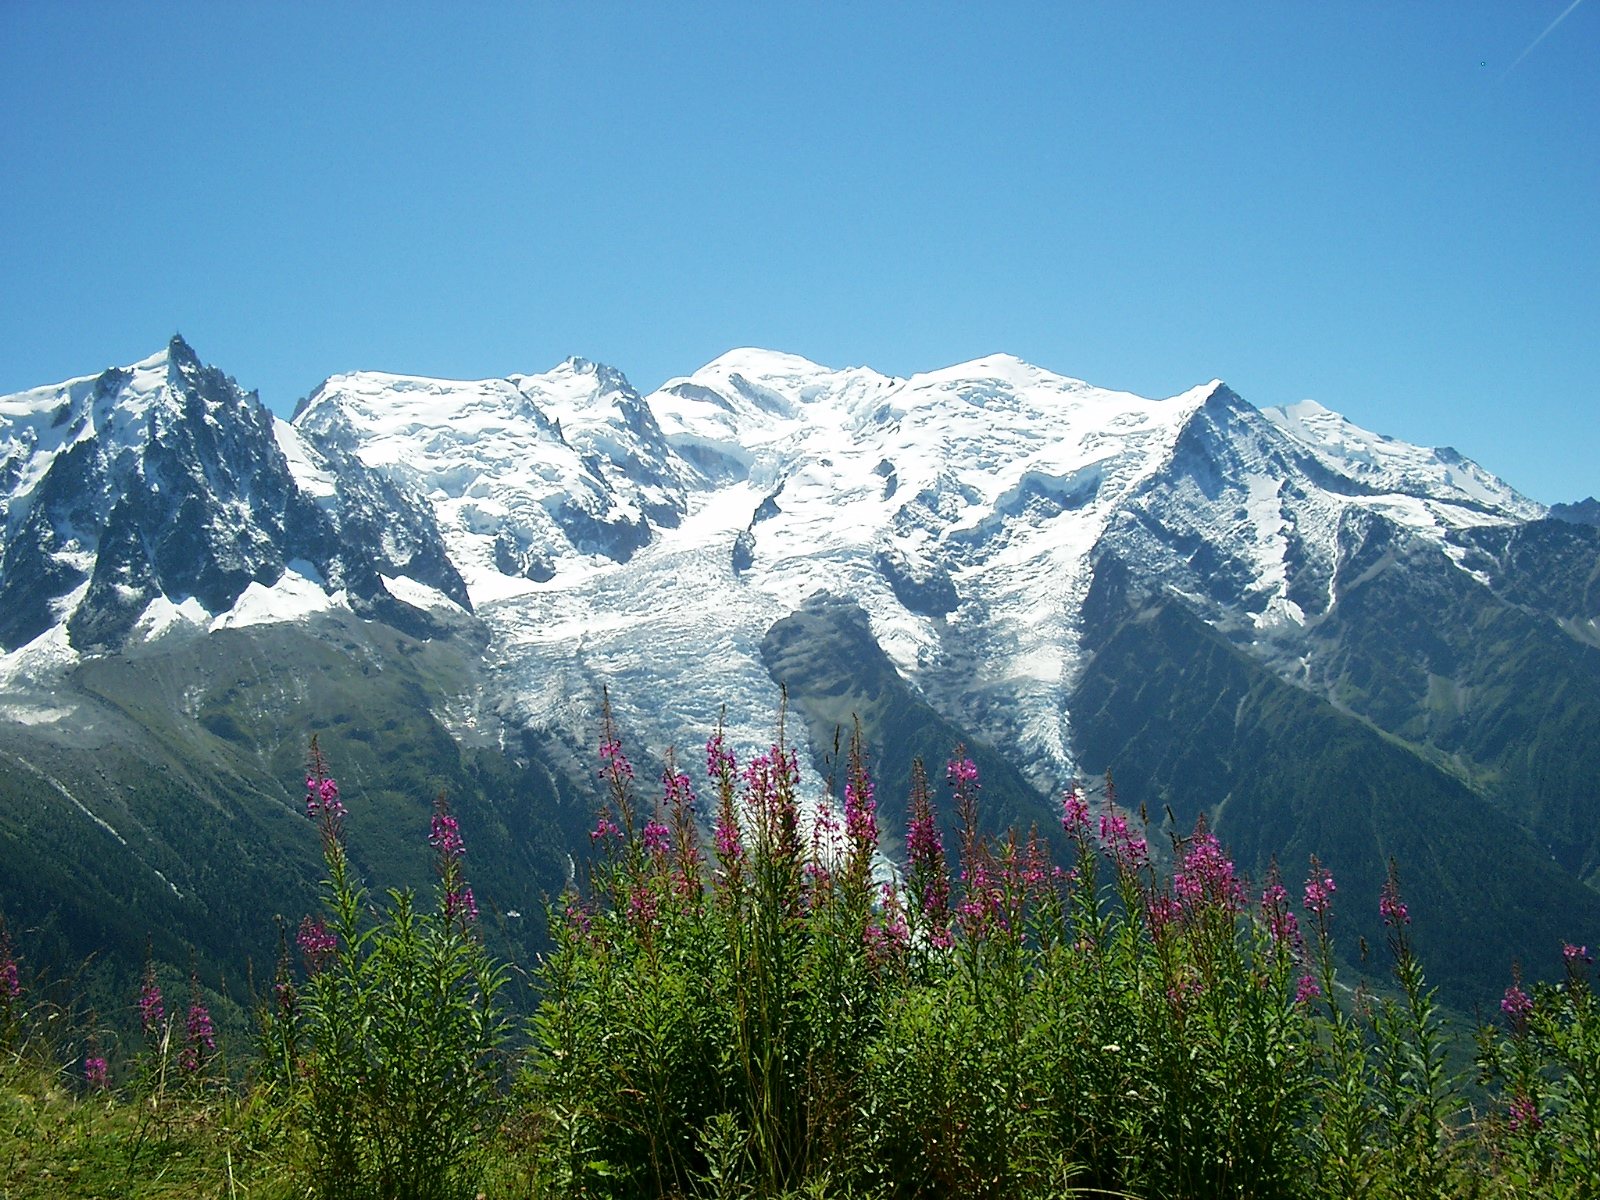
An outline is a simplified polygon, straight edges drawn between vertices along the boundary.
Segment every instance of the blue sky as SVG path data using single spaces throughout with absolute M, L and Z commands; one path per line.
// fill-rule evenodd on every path
M 0 393 L 87 373 L 152 353 L 175 331 L 281 412 L 332 372 L 367 368 L 465 378 L 546 369 L 573 353 L 615 364 L 643 391 L 742 344 L 906 375 L 1001 350 L 1098 384 L 1165 396 L 1218 375 L 1261 406 L 1312 397 L 1385 434 L 1457 448 L 1547 503 L 1600 491 L 1600 0 L 1478 2 L 1027 4 L 97 4 L 3 0 L 0 25 Z

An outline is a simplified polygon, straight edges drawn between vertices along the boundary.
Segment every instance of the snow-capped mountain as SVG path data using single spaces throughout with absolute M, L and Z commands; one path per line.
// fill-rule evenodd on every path
M 337 446 L 318 450 L 175 337 L 165 350 L 132 366 L 0 399 L 0 646 L 14 651 L 56 630 L 78 652 L 115 651 L 132 635 L 162 632 L 172 626 L 294 614 L 326 605 L 331 594 L 368 609 L 388 599 L 381 576 L 408 576 L 466 605 L 467 593 L 440 540 L 431 510 L 387 480 L 340 456 Z
M 429 502 L 477 603 L 527 591 L 519 584 L 549 582 L 558 559 L 583 560 L 595 555 L 624 563 L 659 530 L 675 527 L 686 513 L 686 486 L 697 474 L 672 455 L 648 406 L 618 372 L 574 358 L 548 374 L 473 382 L 444 381 L 368 373 L 334 376 L 299 406 L 294 428 L 322 452 L 346 454 Z
M 863 368 L 832 370 L 791 355 L 749 349 L 734 351 L 642 399 L 613 371 L 573 360 L 547 375 L 459 384 L 363 374 L 330 379 L 300 411 L 296 428 L 319 448 L 337 447 L 431 502 L 480 616 L 492 627 L 504 686 L 535 726 L 569 722 L 578 679 L 606 679 L 619 709 L 647 743 L 662 746 L 704 733 L 719 704 L 746 743 L 760 741 L 775 709 L 775 687 L 758 650 L 766 630 L 820 590 L 851 597 L 868 612 L 875 635 L 904 677 L 953 719 L 1014 751 L 1036 782 L 1050 788 L 1075 773 L 1068 696 L 1085 663 L 1081 612 L 1098 555 L 1113 551 L 1147 580 L 1189 596 L 1236 639 L 1295 645 L 1297 632 L 1332 605 L 1343 536 L 1363 521 L 1385 521 L 1460 558 L 1459 530 L 1537 518 L 1541 508 L 1453 452 L 1419 449 L 1370 434 L 1313 404 L 1260 413 L 1216 381 L 1164 400 L 1111 392 L 1000 355 L 900 380 Z
M 1165 399 L 1108 391 L 1000 354 L 902 379 L 758 349 L 737 349 L 643 397 L 615 369 L 574 358 L 545 373 L 457 382 L 363 372 L 330 377 L 283 423 L 179 341 L 132 367 L 0 399 L 0 687 L 79 669 L 185 631 L 315 628 L 324 617 L 367 621 L 415 636 L 399 650 L 363 649 L 363 673 L 403 652 L 418 700 L 459 746 L 483 743 L 580 783 L 550 785 L 574 804 L 589 768 L 556 760 L 593 740 L 602 684 L 633 745 L 654 752 L 700 744 L 719 720 L 746 750 L 766 743 L 785 684 L 798 717 L 788 731 L 820 763 L 836 722 L 866 713 L 878 733 L 944 753 L 940 737 L 985 746 L 1013 816 L 1050 821 L 1050 796 L 1069 779 L 1110 767 L 1181 826 L 1203 811 L 1255 861 L 1307 850 L 1348 855 L 1358 879 L 1404 831 L 1421 839 L 1433 886 L 1513 869 L 1481 861 L 1481 848 L 1438 849 L 1461 821 L 1499 821 L 1516 874 L 1540 890 L 1546 914 L 1599 911 L 1600 843 L 1593 790 L 1600 734 L 1600 529 L 1559 521 L 1474 462 L 1365 431 L 1313 401 L 1260 411 L 1217 380 Z M 440 660 L 419 651 L 430 639 L 457 647 Z

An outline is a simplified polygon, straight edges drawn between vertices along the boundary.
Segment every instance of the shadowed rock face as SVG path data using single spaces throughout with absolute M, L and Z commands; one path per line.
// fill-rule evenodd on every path
M 1592 496 L 1575 503 L 1559 503 L 1551 507 L 1549 514 L 1552 518 L 1572 523 L 1600 526 L 1600 501 Z

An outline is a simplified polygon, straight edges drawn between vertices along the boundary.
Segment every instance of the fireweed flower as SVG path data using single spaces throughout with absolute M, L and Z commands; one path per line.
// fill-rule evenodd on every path
M 706 745 L 706 769 L 708 777 L 718 781 L 726 775 L 732 775 L 736 768 L 736 757 L 726 748 L 723 734 L 719 730 L 709 738 Z
M 947 763 L 947 781 L 954 787 L 958 789 L 964 787 L 976 787 L 978 779 L 978 768 L 971 758 L 963 758 L 958 760 L 952 760 Z
M 460 835 L 458 820 L 441 807 L 432 815 L 429 843 L 442 858 L 459 859 L 466 854 L 464 843 Z
M 1263 889 L 1261 900 L 1262 919 L 1274 948 L 1286 947 L 1293 951 L 1301 946 L 1301 938 L 1297 918 L 1288 905 L 1288 894 L 1279 877 L 1275 862 L 1270 869 L 1267 885 Z
M 842 828 L 832 804 L 822 803 L 815 811 L 811 825 L 809 858 L 802 870 L 803 882 L 807 890 L 808 907 L 816 911 L 830 895 L 833 879 L 832 867 L 841 860 L 839 836 Z
M 1184 910 L 1178 900 L 1164 891 L 1152 891 L 1146 902 L 1146 916 L 1151 935 L 1155 940 L 1161 940 L 1172 926 L 1181 920 Z
M 781 746 L 772 746 L 768 753 L 759 756 L 749 763 L 744 772 L 745 802 L 758 821 L 759 834 L 772 848 L 777 859 L 795 863 L 800 853 L 798 815 L 794 792 L 799 778 L 797 755 L 792 750 L 786 754 Z
M 1068 788 L 1064 795 L 1062 821 L 1063 829 L 1070 835 L 1078 835 L 1086 832 L 1089 825 L 1089 812 L 1088 805 L 1082 794 L 1077 788 Z
M 476 921 L 479 913 L 471 887 L 464 885 L 458 888 L 447 891 L 444 898 L 444 917 L 447 922 L 459 917 L 466 922 Z
M 877 847 L 879 834 L 875 814 L 874 790 L 871 781 L 863 777 L 854 782 L 846 784 L 844 798 L 845 834 L 854 852 L 863 859 L 869 858 Z
M 1593 963 L 1593 959 L 1588 950 L 1588 946 L 1581 946 L 1568 943 L 1563 946 L 1563 957 L 1565 962 L 1570 965 L 1575 965 L 1580 962 L 1587 964 Z
M 642 838 L 646 851 L 653 855 L 663 857 L 670 851 L 672 843 L 671 831 L 667 825 L 652 818 L 643 828 Z
M 1326 915 L 1331 907 L 1331 896 L 1336 890 L 1334 879 L 1313 859 L 1311 875 L 1305 886 L 1303 906 L 1306 910 L 1320 917 Z
M 140 1017 L 141 1031 L 147 1036 L 153 1036 L 159 1031 L 165 1020 L 165 1013 L 162 992 L 155 979 L 153 964 L 147 963 L 140 993 L 137 1002 Z
M 928 924 L 930 942 L 937 948 L 946 948 L 952 943 L 948 931 L 950 916 L 950 884 L 945 853 L 926 779 L 918 761 L 913 768 L 912 791 L 906 839 L 907 884 L 923 918 Z
M 297 944 L 306 961 L 309 972 L 314 974 L 322 970 L 338 949 L 338 938 L 320 919 L 314 920 L 308 916 L 302 919 L 296 937 Z
M 674 859 L 674 889 L 683 897 L 693 896 L 701 890 L 701 854 L 695 818 L 696 798 L 689 776 L 677 770 L 674 753 L 669 750 L 666 766 L 663 771 L 664 805 L 670 820 L 670 844 Z
M 692 783 L 688 775 L 673 769 L 670 765 L 663 773 L 662 779 L 667 807 L 672 812 L 685 811 L 693 814 L 696 798 Z
M 90 1089 L 99 1091 L 107 1088 L 109 1080 L 109 1073 L 107 1060 L 100 1056 L 89 1056 L 84 1059 L 83 1065 L 84 1079 L 86 1084 Z
M 192 1000 L 187 1013 L 185 1045 L 179 1054 L 179 1066 L 190 1074 L 198 1071 L 205 1060 L 216 1048 L 215 1035 L 211 1017 L 205 1005 L 197 998 Z
M 737 821 L 719 813 L 713 835 L 716 852 L 724 861 L 733 861 L 742 857 L 742 845 Z
M 910 944 L 910 932 L 898 896 L 892 884 L 885 884 L 882 891 L 882 910 L 878 921 L 868 923 L 863 930 L 863 944 L 870 964 L 876 967 L 900 957 Z
M 1396 863 L 1391 859 L 1389 865 L 1386 881 L 1381 893 L 1379 908 L 1382 919 L 1385 926 L 1398 930 L 1409 924 L 1410 920 L 1407 907 L 1401 898 L 1399 887 Z
M 306 780 L 306 796 L 305 801 L 307 817 L 317 822 L 325 854 L 342 853 L 343 839 L 343 820 L 347 812 L 339 798 L 339 786 L 327 773 L 326 763 L 315 736 L 313 736 L 310 755 L 311 760 Z
M 308 817 L 315 819 L 324 814 L 335 817 L 345 816 L 345 809 L 339 798 L 339 789 L 337 783 L 331 778 L 320 778 L 314 775 L 308 775 L 306 782 L 306 807 Z
M 1240 913 L 1245 907 L 1244 889 L 1235 876 L 1233 862 L 1225 858 L 1219 842 L 1202 824 L 1198 826 L 1185 854 L 1181 867 L 1172 877 L 1175 894 L 1192 910 L 1207 904 L 1215 905 L 1232 914 Z
M 1313 975 L 1306 973 L 1301 976 L 1297 983 L 1295 1001 L 1296 1005 L 1307 1006 L 1315 999 L 1321 996 L 1321 991 L 1317 981 Z
M 1516 982 L 1505 990 L 1500 1006 L 1502 1010 L 1518 1028 L 1522 1028 L 1533 1009 L 1533 1001 L 1520 987 Z
M 655 923 L 658 912 L 658 896 L 648 885 L 640 884 L 633 887 L 630 891 L 627 908 L 629 919 L 642 931 L 648 931 Z
M 296 1014 L 299 1008 L 299 995 L 294 983 L 287 973 L 286 966 L 281 966 L 278 976 L 273 985 L 273 994 L 278 1014 L 281 1018 L 290 1019 Z
M 450 813 L 446 796 L 441 792 L 436 799 L 430 827 L 429 842 L 436 852 L 435 870 L 440 882 L 444 920 L 448 923 L 460 919 L 464 926 L 478 918 L 478 909 L 471 889 L 464 881 L 462 862 L 466 850 L 457 819 Z
M 598 773 L 600 777 L 608 779 L 614 786 L 621 786 L 634 778 L 634 771 L 623 751 L 620 739 L 612 737 L 602 740 L 599 750 L 599 755 L 603 764 Z
M 956 915 L 963 932 L 971 941 L 984 941 L 993 931 L 1007 929 L 1003 889 L 991 873 L 989 863 L 981 855 L 960 875 L 965 887 L 965 899 L 957 906 Z
M 1385 925 L 1396 928 L 1410 923 L 1407 907 L 1395 892 L 1386 887 L 1380 898 L 1380 914 Z
M 1121 873 L 1138 873 L 1149 866 L 1148 845 L 1144 836 L 1134 836 L 1129 827 L 1126 816 L 1120 812 L 1102 813 L 1099 824 L 1101 844 Z
M 1023 891 L 1030 897 L 1039 897 L 1048 891 L 1053 882 L 1055 870 L 1049 860 L 1048 852 L 1035 832 L 1031 832 L 1022 856 L 1017 860 L 1017 877 Z
M 592 931 L 592 915 L 588 908 L 580 901 L 570 901 L 565 905 L 564 914 L 567 923 L 579 933 L 586 936 Z
M 1518 1092 L 1511 1100 L 1508 1106 L 1508 1127 L 1512 1133 L 1522 1132 L 1533 1133 L 1544 1127 L 1535 1101 L 1524 1092 Z

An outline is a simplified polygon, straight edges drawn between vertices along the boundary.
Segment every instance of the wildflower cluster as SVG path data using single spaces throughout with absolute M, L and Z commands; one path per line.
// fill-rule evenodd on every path
M 1073 860 L 1058 866 L 1040 834 L 985 837 L 978 824 L 979 769 L 959 748 L 945 767 L 942 804 L 916 763 L 905 811 L 903 872 L 874 879 L 881 810 L 857 729 L 839 805 L 801 812 L 797 758 L 782 740 L 741 765 L 720 731 L 706 743 L 710 869 L 699 870 L 697 830 L 672 816 L 692 788 L 672 766 L 656 799 L 640 804 L 611 731 L 601 740 L 601 773 L 612 786 L 586 892 L 573 888 L 550 913 L 557 949 L 541 969 L 535 1052 L 521 1085 L 543 1124 L 562 1133 L 545 1145 L 542 1171 L 561 1194 L 783 1194 L 813 1180 L 862 1195 L 1051 1195 L 1068 1186 L 1096 1194 L 1277 1196 L 1442 1195 L 1474 1178 L 1491 1195 L 1494 1173 L 1461 1150 L 1473 1135 L 1444 1066 L 1443 1028 L 1409 941 L 1410 913 L 1393 870 L 1376 903 L 1394 955 L 1391 992 L 1377 1002 L 1338 984 L 1330 934 L 1337 881 L 1316 859 L 1295 897 L 1274 866 L 1255 893 L 1204 820 L 1174 845 L 1170 875 L 1158 870 L 1143 825 L 1107 792 L 1098 806 L 1077 786 L 1063 796 L 1059 828 Z M 1549 1079 L 1517 1076 L 1501 1093 L 1504 1138 L 1551 1137 Z M 1514 985 L 1506 1009 L 1511 1039 L 1535 1036 L 1541 1003 Z M 1565 962 L 1586 969 L 1587 949 L 1569 946 Z
M 217 1049 L 215 1032 L 209 1010 L 200 998 L 198 978 L 191 978 L 191 999 L 186 1015 L 184 1044 L 179 1052 L 178 1061 L 181 1070 L 190 1075 L 199 1073 Z
M 477 905 L 463 867 L 467 850 L 460 825 L 441 794 L 426 833 L 438 880 L 434 915 L 420 915 L 410 891 L 390 891 L 388 910 L 374 921 L 366 891 L 352 879 L 344 838 L 344 804 L 314 738 L 307 781 L 307 815 L 317 822 L 327 871 L 325 915 L 302 919 L 295 938 L 307 972 L 302 986 L 295 986 L 286 944 L 274 988 L 276 1002 L 263 1021 L 263 1056 L 294 1099 L 295 1114 L 310 1138 L 314 1189 L 322 1196 L 372 1195 L 430 1197 L 469 1193 L 467 1154 L 485 1134 L 481 1119 L 495 1100 L 496 1061 L 506 1024 L 495 1000 L 505 975 L 476 938 Z M 216 1046 L 209 1016 L 197 1002 L 190 1005 L 181 1065 L 200 1064 Z

